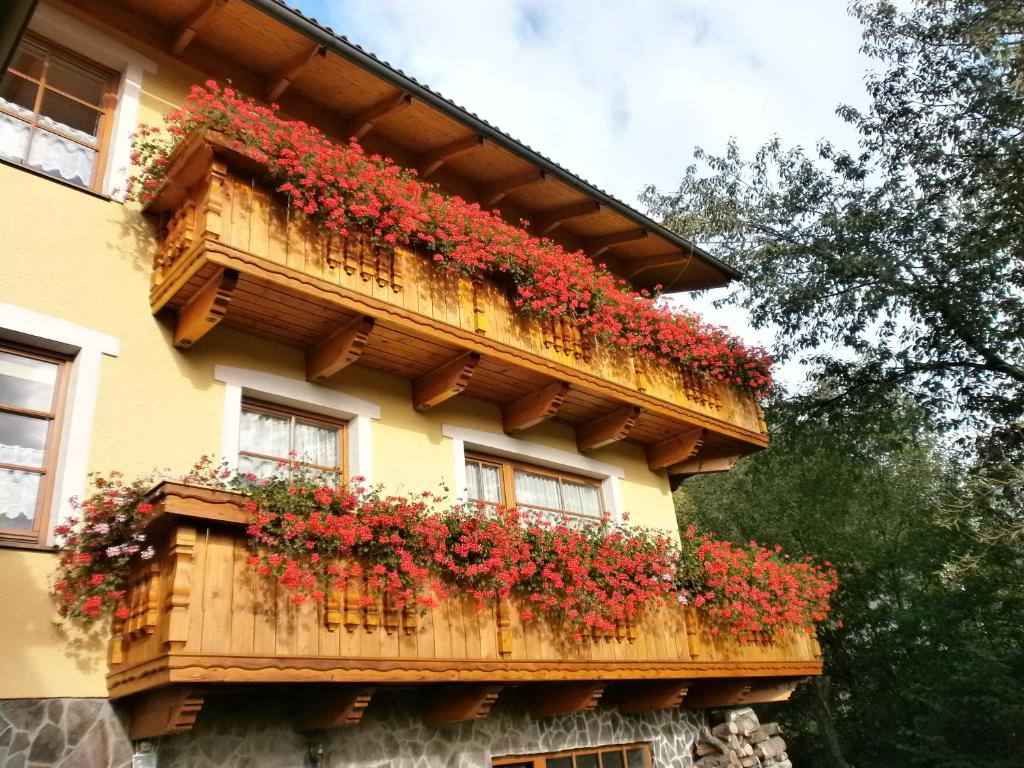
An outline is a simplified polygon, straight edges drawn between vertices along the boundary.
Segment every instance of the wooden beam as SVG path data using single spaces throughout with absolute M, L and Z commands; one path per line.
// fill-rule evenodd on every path
M 301 732 L 353 726 L 359 723 L 376 690 L 374 687 L 354 685 L 332 685 L 322 687 L 323 691 L 309 692 L 302 706 L 303 711 L 295 727 Z
M 486 716 L 497 699 L 502 687 L 501 685 L 464 683 L 437 686 L 428 694 L 423 711 L 423 721 L 425 725 L 432 726 L 475 720 Z
M 702 428 L 697 428 L 646 446 L 646 455 L 649 468 L 654 471 L 673 465 L 678 464 L 693 458 L 706 436 L 706 430 Z
M 314 346 L 306 350 L 306 381 L 317 382 L 326 380 L 347 366 L 357 361 L 364 349 L 374 326 L 374 318 L 366 316 L 359 316 Z
M 622 714 L 634 714 L 647 711 L 679 708 L 691 685 L 690 681 L 674 680 L 657 681 L 630 683 L 616 688 L 614 692 L 614 701 Z
M 443 166 L 448 160 L 484 146 L 486 140 L 481 136 L 474 134 L 469 136 L 456 140 L 420 155 L 414 163 L 420 178 L 426 179 Z
M 174 346 L 180 349 L 187 349 L 191 346 L 223 319 L 239 278 L 239 272 L 225 268 L 219 270 L 192 298 L 185 306 L 178 310 L 174 341 Z
M 591 200 L 586 200 L 570 204 L 552 210 L 539 212 L 533 217 L 533 230 L 539 236 L 544 236 L 555 230 L 564 222 L 568 220 L 596 214 L 602 211 L 602 207 L 598 202 Z
M 377 122 L 386 116 L 411 105 L 413 97 L 402 91 L 398 91 L 350 117 L 348 122 L 347 135 L 359 139 L 369 133 Z
M 692 259 L 692 254 L 685 254 L 680 251 L 674 251 L 661 254 L 657 254 L 634 259 L 621 261 L 622 271 L 628 278 L 633 278 L 648 270 L 679 265 L 681 274 L 687 267 Z
M 276 101 L 298 75 L 317 55 L 326 56 L 326 49 L 321 45 L 315 44 L 287 64 L 269 79 L 264 95 L 265 100 L 269 102 Z
M 175 35 L 170 49 L 173 56 L 180 56 L 192 41 L 201 27 L 213 18 L 215 14 L 226 7 L 228 0 L 207 0 L 182 23 Z
M 745 454 L 733 454 L 731 455 L 704 456 L 691 459 L 668 467 L 668 474 L 688 476 L 701 474 L 730 471 Z
M 592 258 L 596 258 L 613 246 L 629 243 L 645 239 L 648 235 L 648 231 L 642 227 L 611 233 L 607 235 L 590 238 L 584 241 L 583 250 Z
M 131 740 L 148 739 L 164 735 L 187 731 L 192 728 L 204 703 L 205 693 L 186 685 L 159 688 L 139 694 L 133 699 L 129 712 L 129 735 Z
M 750 690 L 740 696 L 739 704 L 757 704 L 787 701 L 799 683 L 799 679 L 793 680 L 770 679 L 764 680 L 751 680 Z
M 683 701 L 683 707 L 687 709 L 704 709 L 714 707 L 733 706 L 739 703 L 743 695 L 751 689 L 750 680 L 725 679 L 723 680 L 702 680 L 694 685 Z
M 467 352 L 414 380 L 412 388 L 413 392 L 413 403 L 416 410 L 427 410 L 462 392 L 467 385 L 480 359 L 480 354 L 472 352 Z
M 641 411 L 640 406 L 626 406 L 585 424 L 577 428 L 577 446 L 580 451 L 584 451 L 596 449 L 626 438 L 632 429 Z
M 546 174 L 538 169 L 530 169 L 530 170 L 501 180 L 482 189 L 479 196 L 482 207 L 491 208 L 512 192 L 542 182 L 546 181 Z
M 540 683 L 527 690 L 527 702 L 530 717 L 539 718 L 594 710 L 607 686 L 607 682 L 567 682 L 563 683 Z
M 509 434 L 526 429 L 555 416 L 569 390 L 569 385 L 561 382 L 555 382 L 506 404 L 502 408 L 504 431 Z

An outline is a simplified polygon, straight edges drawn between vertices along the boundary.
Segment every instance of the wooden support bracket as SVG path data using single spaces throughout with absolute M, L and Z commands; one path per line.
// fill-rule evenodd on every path
M 703 709 L 715 707 L 733 706 L 740 703 L 743 696 L 750 691 L 751 685 L 749 680 L 724 679 L 726 680 L 703 680 L 695 683 L 683 701 L 683 707 L 687 709 Z
M 317 382 L 326 380 L 347 366 L 357 361 L 365 348 L 374 325 L 374 318 L 361 315 L 345 325 L 317 344 L 306 351 L 306 381 Z
M 748 691 L 740 696 L 739 704 L 757 704 L 787 701 L 799 683 L 799 680 L 789 679 L 769 679 L 763 680 L 752 680 Z
M 182 23 L 174 37 L 170 49 L 173 56 L 180 56 L 195 37 L 200 28 L 210 20 L 213 16 L 227 5 L 228 0 L 207 0 Z
M 399 110 L 410 106 L 412 102 L 412 97 L 403 91 L 399 91 L 387 97 L 350 117 L 348 123 L 348 129 L 344 132 L 349 136 L 360 139 L 372 130 L 377 121 Z
M 672 709 L 680 707 L 691 685 L 690 681 L 674 680 L 628 683 L 615 689 L 614 700 L 620 712 L 624 714 L 634 714 L 651 710 Z
M 668 475 L 690 476 L 694 475 L 728 471 L 732 469 L 744 454 L 729 454 L 731 455 L 707 456 L 700 456 L 668 467 Z
M 185 350 L 190 347 L 223 319 L 239 278 L 238 272 L 230 269 L 221 269 L 197 292 L 187 304 L 178 311 L 174 340 L 174 347 Z
M 555 416 L 569 390 L 569 385 L 562 382 L 555 382 L 506 404 L 502 408 L 504 432 L 509 434 L 526 429 Z
M 544 182 L 547 174 L 538 169 L 532 169 L 493 183 L 480 191 L 480 203 L 483 208 L 491 208 L 511 193 L 525 187 Z
M 462 392 L 466 387 L 480 359 L 480 354 L 472 352 L 467 352 L 414 380 L 412 388 L 413 392 L 413 403 L 416 410 L 427 410 Z
M 130 705 L 129 737 L 133 740 L 148 739 L 160 736 L 187 731 L 192 728 L 204 703 L 205 693 L 189 686 L 172 686 L 152 690 L 138 695 Z
M 634 242 L 648 237 L 648 231 L 642 227 L 611 233 L 606 235 L 590 238 L 583 242 L 583 250 L 592 258 L 596 258 L 613 246 Z
M 577 446 L 580 451 L 584 451 L 596 449 L 626 438 L 629 434 L 640 414 L 641 410 L 639 406 L 626 406 L 588 423 L 584 424 L 577 428 Z
M 534 718 L 540 718 L 585 711 L 592 711 L 597 705 L 607 686 L 606 682 L 567 682 L 563 683 L 541 683 L 534 686 L 527 692 L 529 715 Z
M 439 685 L 428 693 L 423 712 L 423 721 L 425 725 L 434 726 L 480 719 L 487 715 L 498 697 L 503 686 L 492 684 L 482 684 L 459 683 Z
M 279 98 L 297 76 L 317 55 L 326 56 L 326 48 L 321 45 L 315 44 L 284 66 L 268 80 L 264 95 L 265 101 L 272 102 Z
M 486 140 L 481 136 L 473 133 L 473 135 L 458 139 L 422 154 L 416 159 L 415 164 L 420 178 L 425 179 L 432 175 L 444 165 L 448 160 L 484 146 Z
M 547 235 L 559 227 L 567 220 L 598 214 L 602 209 L 601 205 L 595 201 L 589 200 L 584 200 L 547 211 L 540 212 L 534 217 L 533 230 L 539 236 Z
M 681 463 L 693 458 L 706 436 L 706 430 L 702 428 L 696 428 L 662 441 L 648 445 L 646 449 L 646 455 L 649 468 L 653 471 Z
M 309 697 L 303 707 L 303 713 L 300 717 L 296 727 L 301 732 L 358 725 L 376 690 L 373 686 L 343 685 L 322 686 L 325 690 Z
M 631 279 L 651 269 L 678 266 L 680 276 L 686 270 L 692 259 L 692 255 L 677 251 L 656 254 L 626 261 L 622 265 L 622 271 Z

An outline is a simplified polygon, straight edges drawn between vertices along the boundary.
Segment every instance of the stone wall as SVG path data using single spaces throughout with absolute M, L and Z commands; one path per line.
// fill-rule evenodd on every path
M 422 705 L 415 691 L 377 694 L 359 726 L 301 735 L 294 730 L 294 700 L 269 696 L 210 697 L 192 731 L 158 740 L 158 768 L 304 768 L 315 765 L 309 754 L 318 754 L 321 768 L 487 768 L 492 757 L 555 751 L 590 746 L 650 742 L 655 768 L 687 768 L 693 765 L 693 747 L 699 731 L 706 722 L 702 713 L 672 710 L 625 716 L 612 709 L 534 720 L 514 693 L 505 693 L 486 719 L 444 727 L 425 727 L 421 720 Z M 130 747 L 119 715 L 103 700 L 0 701 L 0 768 L 93 768 L 130 766 Z

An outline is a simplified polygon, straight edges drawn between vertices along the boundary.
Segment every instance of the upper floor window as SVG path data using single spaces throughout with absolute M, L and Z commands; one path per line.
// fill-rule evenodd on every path
M 650 748 L 646 743 L 629 745 L 589 748 L 520 757 L 495 758 L 492 762 L 492 766 L 501 766 L 505 768 L 650 768 L 651 764 Z
M 0 538 L 9 542 L 40 543 L 46 540 L 48 533 L 48 512 L 56 464 L 65 389 L 69 364 L 65 359 L 27 348 L 0 345 Z
M 27 37 L 22 40 L 0 82 L 0 156 L 55 177 L 92 189 L 101 187 L 119 78 L 117 74 L 67 52 L 55 45 L 36 37 Z
M 465 461 L 468 501 L 494 505 L 514 506 L 543 513 L 600 519 L 604 513 L 600 481 L 503 459 L 467 453 Z
M 245 400 L 242 409 L 239 432 L 238 471 L 266 478 L 280 474 L 282 465 L 295 461 L 328 484 L 334 486 L 341 485 L 345 475 L 345 423 L 274 404 Z

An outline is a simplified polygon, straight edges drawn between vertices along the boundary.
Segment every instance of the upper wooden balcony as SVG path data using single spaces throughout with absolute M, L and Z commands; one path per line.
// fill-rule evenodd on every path
M 821 673 L 820 651 L 814 636 L 794 631 L 765 642 L 741 644 L 728 635 L 713 636 L 700 610 L 675 604 L 647 608 L 634 623 L 621 623 L 614 633 L 587 636 L 575 643 L 563 629 L 539 619 L 523 622 L 515 601 L 507 600 L 478 613 L 472 600 L 452 597 L 422 614 L 414 608 L 400 610 L 377 598 L 362 605 L 363 585 L 351 580 L 344 594 L 332 595 L 325 606 L 311 602 L 295 605 L 290 592 L 250 569 L 245 498 L 237 493 L 164 482 L 150 493 L 154 508 L 148 531 L 157 556 L 137 566 L 126 595 L 130 617 L 115 621 L 110 646 L 108 685 L 111 698 L 127 700 L 133 739 L 190 729 L 206 696 L 241 687 L 248 691 L 295 696 L 298 728 L 309 729 L 356 724 L 378 688 L 418 685 L 426 723 L 439 724 L 482 717 L 507 686 L 520 686 L 535 717 L 586 710 L 601 702 L 628 713 L 671 707 L 701 708 L 787 699 L 800 677 Z
M 740 456 L 763 447 L 768 440 L 760 408 L 750 393 L 674 366 L 646 361 L 621 348 L 582 336 L 573 322 L 530 317 L 514 309 L 508 288 L 495 280 L 455 276 L 436 266 L 428 254 L 376 246 L 363 237 L 333 238 L 304 218 L 265 178 L 264 168 L 215 133 L 193 136 L 177 149 L 164 185 L 147 210 L 161 218 L 160 243 L 153 266 L 151 309 L 176 313 L 175 345 L 187 349 L 218 323 L 306 350 L 308 380 L 322 381 L 353 362 L 413 381 L 414 406 L 426 410 L 461 392 L 503 408 L 505 431 L 512 433 L 550 418 L 575 426 L 581 451 L 624 439 L 646 446 L 650 468 L 677 476 L 729 468 Z

